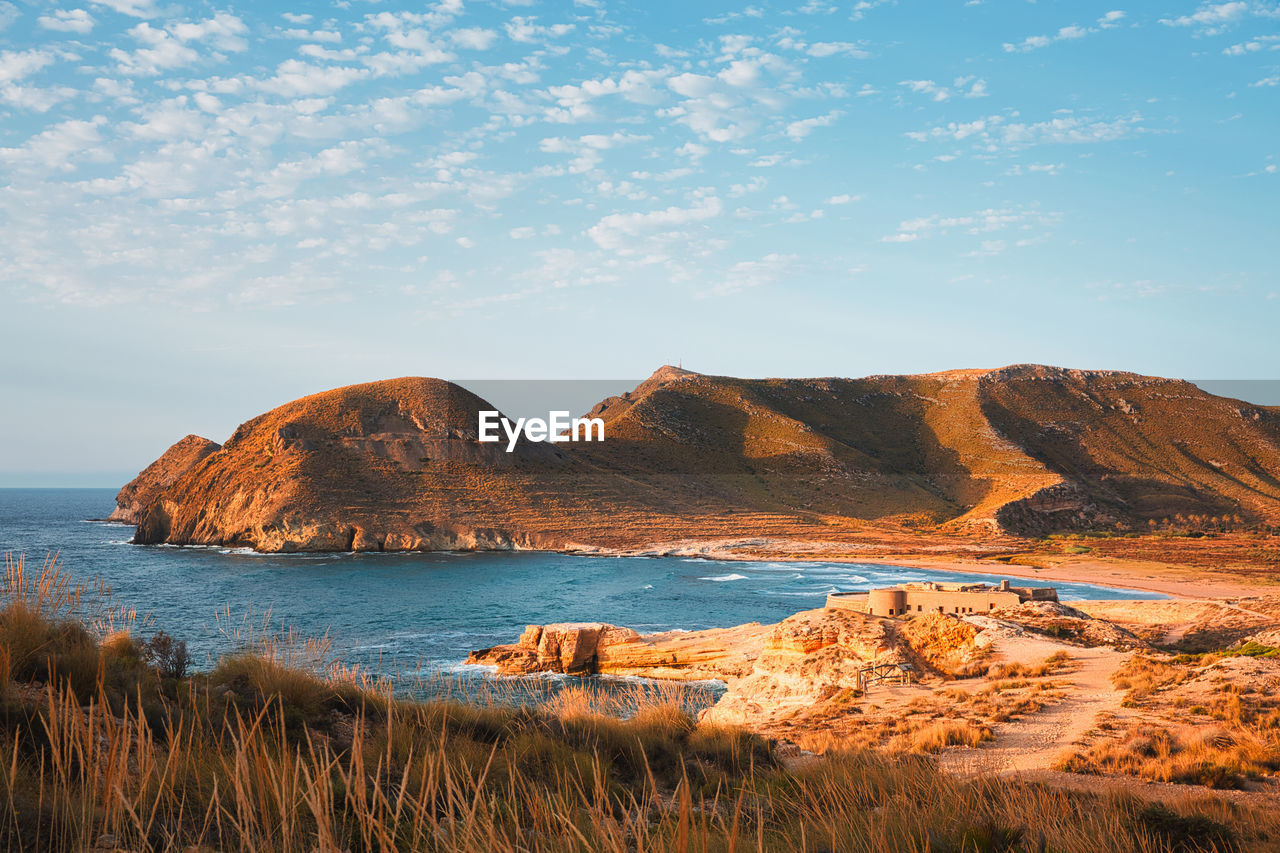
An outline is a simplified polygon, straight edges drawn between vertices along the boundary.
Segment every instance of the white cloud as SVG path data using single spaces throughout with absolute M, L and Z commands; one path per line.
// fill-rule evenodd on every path
M 40 70 L 52 64 L 55 60 L 55 54 L 45 50 L 36 49 L 25 51 L 0 51 L 0 85 L 11 83 L 23 79 Z
M 778 281 L 792 272 L 797 259 L 796 255 L 789 255 L 774 252 L 765 255 L 758 260 L 742 261 L 732 265 L 723 280 L 711 289 L 711 295 L 726 296 L 746 289 L 770 285 Z
M 574 29 L 574 24 L 558 24 L 547 26 L 536 24 L 537 18 L 516 16 L 504 25 L 509 39 L 517 42 L 530 43 L 557 38 L 566 35 Z
M 536 229 L 529 226 L 523 226 L 510 229 L 509 233 L 510 239 L 520 240 L 532 238 L 536 236 Z
M 1089 34 L 1089 29 L 1075 25 L 1061 27 L 1053 36 L 1046 36 L 1040 35 L 1027 37 L 1021 43 L 1003 43 L 1004 52 L 1026 52 L 1045 47 L 1055 42 L 1079 39 Z M 1115 25 L 1110 21 L 1103 27 L 1108 28 Z M 1106 15 L 1099 21 L 1109 20 Z M 1116 13 L 1108 13 L 1109 16 Z M 1123 17 L 1123 13 L 1119 14 Z
M 1048 120 L 1028 123 L 997 115 L 979 118 L 969 122 L 953 122 L 924 131 L 907 132 L 907 137 L 917 141 L 939 140 L 960 141 L 968 139 L 990 152 L 1005 148 L 1015 149 L 1044 144 L 1075 144 L 1113 141 L 1146 131 L 1141 124 L 1142 116 L 1136 113 L 1111 119 L 1101 119 L 1064 113 Z
M 3 31 L 13 24 L 22 14 L 15 5 L 7 0 L 0 0 L 0 31 Z
M 1280 35 L 1268 35 L 1266 36 L 1259 36 L 1244 42 L 1231 45 L 1223 50 L 1223 54 L 1233 56 L 1240 56 L 1265 50 L 1280 50 Z
M 861 200 L 861 195 L 852 195 L 846 193 L 832 196 L 826 199 L 825 203 L 828 205 L 842 205 L 847 204 Z
M 819 58 L 841 55 L 862 59 L 867 58 L 872 54 L 855 43 L 847 42 L 816 42 L 806 45 L 802 48 L 808 55 Z
M 487 50 L 498 40 L 498 34 L 491 29 L 479 28 L 462 28 L 449 31 L 449 38 L 456 45 L 460 47 L 477 50 Z
M 900 81 L 899 85 L 908 88 L 914 93 L 928 95 L 935 101 L 945 101 L 957 95 L 967 98 L 976 98 L 988 96 L 986 80 L 970 76 L 955 78 L 950 87 L 941 85 L 930 79 Z M 858 95 L 874 94 L 874 91 L 860 91 Z
M 1120 26 L 1121 22 L 1126 18 L 1126 12 L 1119 10 L 1113 10 L 1107 12 L 1097 20 L 1097 24 L 1102 28 L 1106 29 Z
M 616 78 L 610 77 L 586 80 L 578 84 L 548 87 L 547 94 L 555 100 L 556 106 L 547 109 L 545 115 L 548 120 L 559 123 L 571 123 L 599 118 L 592 102 L 599 98 L 616 95 L 628 102 L 655 106 L 667 97 L 655 88 L 655 84 L 666 76 L 662 72 L 629 70 Z
M 733 59 L 715 76 L 686 72 L 669 77 L 666 82 L 669 89 L 683 98 L 679 105 L 659 112 L 661 116 L 670 117 L 687 126 L 703 139 L 720 143 L 737 141 L 747 138 L 761 126 L 765 115 L 779 111 L 786 105 L 787 99 L 777 86 L 778 78 L 784 78 L 792 71 L 786 62 L 773 54 L 759 53 L 748 58 Z
M 199 59 L 199 53 L 186 43 L 208 38 L 217 48 L 242 51 L 248 45 L 238 33 L 244 31 L 244 25 L 235 17 L 220 13 L 215 18 L 197 23 L 180 23 L 164 29 L 153 27 L 145 21 L 128 30 L 129 35 L 143 46 L 131 52 L 114 47 L 108 55 L 117 62 L 117 71 L 128 76 L 156 76 L 166 71 L 194 63 Z
M 794 140 L 801 140 L 807 137 L 814 129 L 831 125 L 840 115 L 840 111 L 833 111 L 822 116 L 795 121 L 788 124 L 785 131 L 787 136 Z
M 89 13 L 83 9 L 66 10 L 58 9 L 52 11 L 52 15 L 44 15 L 37 18 L 37 23 L 43 28 L 55 31 L 72 32 L 83 35 L 89 33 L 95 25 L 95 21 Z
M 257 88 L 286 97 L 306 97 L 331 94 L 372 73 L 367 69 L 333 65 L 322 66 L 291 59 L 280 63 L 274 76 L 256 83 Z
M 326 30 L 310 30 L 299 28 L 290 28 L 279 31 L 281 36 L 291 39 L 332 44 L 340 43 L 342 39 L 341 32 Z
M 1275 18 L 1280 16 L 1280 9 L 1264 3 L 1234 0 L 1234 2 L 1202 4 L 1194 13 L 1173 18 L 1160 19 L 1160 23 L 1170 26 L 1181 27 L 1195 27 L 1204 35 L 1217 35 L 1243 20 L 1253 17 Z
M 155 0 L 92 0 L 92 5 L 110 9 L 121 14 L 133 17 L 146 19 L 155 17 L 160 13 Z
M 43 113 L 58 103 L 72 97 L 77 93 L 75 89 L 65 86 L 34 86 L 22 85 L 18 82 L 53 64 L 58 59 L 54 53 L 46 50 L 36 49 L 24 51 L 0 51 L 0 103 L 20 109 Z
M 718 217 L 724 209 L 720 200 L 713 196 L 701 200 L 689 208 L 671 207 L 655 211 L 612 214 L 605 217 L 587 231 L 587 235 L 601 248 L 625 255 L 635 254 L 645 248 L 644 244 L 655 239 L 662 242 L 686 237 L 680 230 L 686 226 Z
M 15 166 L 35 166 L 67 172 L 76 171 L 81 161 L 101 162 L 108 157 L 100 148 L 101 138 L 100 129 L 108 122 L 104 116 L 97 116 L 89 120 L 70 120 L 59 123 L 32 137 L 22 146 L 10 148 L 0 148 L 0 162 Z
M 553 137 L 544 139 L 539 143 L 540 150 L 547 153 L 570 154 L 573 158 L 569 164 L 569 173 L 574 174 L 582 174 L 595 169 L 603 160 L 602 152 L 621 145 L 649 139 L 649 137 L 619 131 L 610 135 L 596 134 L 585 135 L 577 138 Z
M 903 221 L 898 225 L 897 233 L 880 238 L 880 242 L 891 243 L 913 242 L 924 238 L 956 232 L 972 235 L 980 235 L 1007 230 L 1028 231 L 1038 227 L 1043 228 L 1056 224 L 1060 218 L 1059 214 L 1042 212 L 1037 209 L 1017 208 L 990 208 L 960 216 L 945 216 L 936 214 Z

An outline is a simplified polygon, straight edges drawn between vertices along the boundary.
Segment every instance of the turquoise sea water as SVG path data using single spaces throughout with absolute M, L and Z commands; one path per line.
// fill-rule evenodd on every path
M 328 631 L 336 649 L 347 661 L 397 670 L 426 665 L 447 669 L 460 665 L 470 650 L 515 640 L 526 624 L 562 621 L 603 621 L 647 631 L 702 628 L 781 620 L 795 612 L 820 606 L 832 590 L 864 590 L 907 580 L 999 580 L 988 575 L 969 575 L 890 566 L 831 562 L 738 562 L 685 559 L 584 557 L 542 552 L 497 553 L 262 555 L 227 549 L 128 545 L 132 527 L 86 520 L 107 516 L 113 507 L 113 490 L 0 489 L 0 551 L 26 553 L 30 563 L 58 550 L 64 568 L 79 578 L 101 578 L 112 588 L 114 600 L 150 616 L 153 626 L 187 640 L 201 664 L 229 648 L 232 641 L 219 629 L 219 613 L 236 625 L 246 618 L 257 624 L 270 611 L 273 624 L 316 637 Z M 1153 594 L 1088 585 L 1058 583 L 1062 600 L 1160 597 Z

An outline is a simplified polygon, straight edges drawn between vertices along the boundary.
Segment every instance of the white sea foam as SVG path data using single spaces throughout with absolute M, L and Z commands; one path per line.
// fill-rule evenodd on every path
M 461 662 L 443 666 L 442 669 L 447 672 L 456 674 L 475 673 L 480 673 L 494 675 L 498 672 L 498 665 L 475 664 Z
M 734 573 L 730 574 L 715 576 L 701 577 L 698 579 L 708 581 L 723 582 L 734 581 L 747 579 L 749 578 L 745 575 Z
M 827 589 L 791 592 L 781 591 L 769 591 L 768 594 L 781 596 L 794 597 L 810 597 L 825 596 L 838 591 L 834 586 Z

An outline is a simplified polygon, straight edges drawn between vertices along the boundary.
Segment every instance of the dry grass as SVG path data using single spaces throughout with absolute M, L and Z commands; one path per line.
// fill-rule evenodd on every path
M 1077 666 L 1070 654 L 1065 652 L 1059 651 L 1048 657 L 1042 664 L 1034 665 L 1017 662 L 994 664 L 987 669 L 986 674 L 989 679 L 998 680 L 1017 678 L 1041 678 L 1073 669 Z
M 994 737 L 990 728 L 967 720 L 939 720 L 917 728 L 902 736 L 902 740 L 891 744 L 891 748 L 898 750 L 925 753 L 937 753 L 950 746 L 976 747 Z
M 7 850 L 86 850 L 96 845 L 127 850 L 356 851 L 694 851 L 958 851 L 1031 849 L 1111 851 L 1278 849 L 1269 815 L 1212 801 L 1189 803 L 1161 812 L 1125 795 L 1094 796 L 1005 780 L 961 780 L 940 774 L 929 758 L 833 748 L 823 757 L 786 769 L 766 741 L 742 730 L 698 726 L 671 692 L 639 687 L 627 698 L 610 701 L 591 691 L 565 691 L 541 707 L 498 701 L 405 701 L 382 691 L 386 685 L 332 665 L 320 672 L 286 642 L 228 656 L 212 672 L 167 680 L 145 664 L 129 636 L 79 628 L 66 599 L 24 596 L 35 587 L 18 562 L 0 590 L 0 676 L 5 676 L 0 733 L 0 842 Z M 915 732 L 912 747 L 921 751 L 982 740 L 982 727 L 935 725 Z M 91 656 L 97 663 L 90 684 L 79 683 Z M 79 661 L 67 673 L 62 656 Z
M 1156 657 L 1137 655 L 1113 675 L 1113 683 L 1126 694 L 1122 704 L 1140 715 L 1119 727 L 1107 721 L 1099 727 L 1104 737 L 1063 759 L 1057 768 L 1074 772 L 1122 774 L 1156 781 L 1224 788 L 1242 788 L 1280 772 L 1280 697 L 1275 690 L 1280 678 L 1260 678 L 1253 672 L 1236 673 L 1215 664 L 1235 658 L 1268 658 L 1271 649 L 1254 644 L 1212 654 Z
M 1057 769 L 1080 773 L 1115 773 L 1163 782 L 1200 785 L 1215 788 L 1242 788 L 1248 781 L 1270 776 L 1280 769 L 1280 753 L 1275 746 L 1248 732 L 1215 726 L 1156 727 L 1136 725 L 1058 763 Z

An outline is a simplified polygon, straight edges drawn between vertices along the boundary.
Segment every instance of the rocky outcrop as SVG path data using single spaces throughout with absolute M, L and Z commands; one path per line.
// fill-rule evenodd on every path
M 674 631 L 642 635 L 632 629 L 600 623 L 560 623 L 541 626 L 529 625 L 516 643 L 472 652 L 467 663 L 495 666 L 500 675 L 522 675 L 540 672 L 551 672 L 582 675 L 591 674 L 629 675 L 683 680 L 734 679 L 747 673 L 758 656 L 772 627 L 753 623 L 732 628 L 688 632 Z
M 264 551 L 566 548 L 640 550 L 659 543 L 721 540 L 743 537 L 859 543 L 870 531 L 1003 536 L 1108 528 L 1147 530 L 1147 522 L 1195 514 L 1229 524 L 1280 523 L 1280 413 L 1205 393 L 1190 383 L 1119 372 L 1018 366 L 913 376 L 747 380 L 663 368 L 629 393 L 603 401 L 593 412 L 606 422 L 605 441 L 575 445 L 520 442 L 510 454 L 502 444 L 478 442 L 478 411 L 495 407 L 457 385 L 435 379 L 408 377 L 340 388 L 291 402 L 242 424 L 221 449 L 201 439 L 185 439 L 122 491 L 116 518 L 137 522 L 136 542 L 248 546 Z
M 838 699 L 861 687 L 860 674 L 868 664 L 910 663 L 917 674 L 936 674 L 951 666 L 966 665 L 979 653 L 975 628 L 953 617 L 933 614 L 906 622 L 842 610 L 804 611 L 773 625 L 750 624 L 729 628 L 641 635 L 629 629 L 600 623 L 565 623 L 528 627 L 516 643 L 472 652 L 467 663 L 495 666 L 499 674 L 509 675 L 551 672 L 574 674 L 610 674 L 686 680 L 720 679 L 728 688 L 717 704 L 703 713 L 706 721 L 763 726 Z
M 180 478 L 202 461 L 220 449 L 220 445 L 208 439 L 195 435 L 187 435 L 169 448 L 134 479 L 120 490 L 116 497 L 116 506 L 107 520 L 132 524 L 136 524 L 140 514 Z
M 1086 612 L 1058 602 L 1025 602 L 1016 606 L 992 611 L 982 617 L 1009 624 L 1049 636 L 1061 642 L 1089 647 L 1106 646 L 1124 650 L 1149 647 L 1147 643 L 1128 629 L 1099 618 L 1095 618 Z M 979 625 L 987 623 L 974 622 Z

